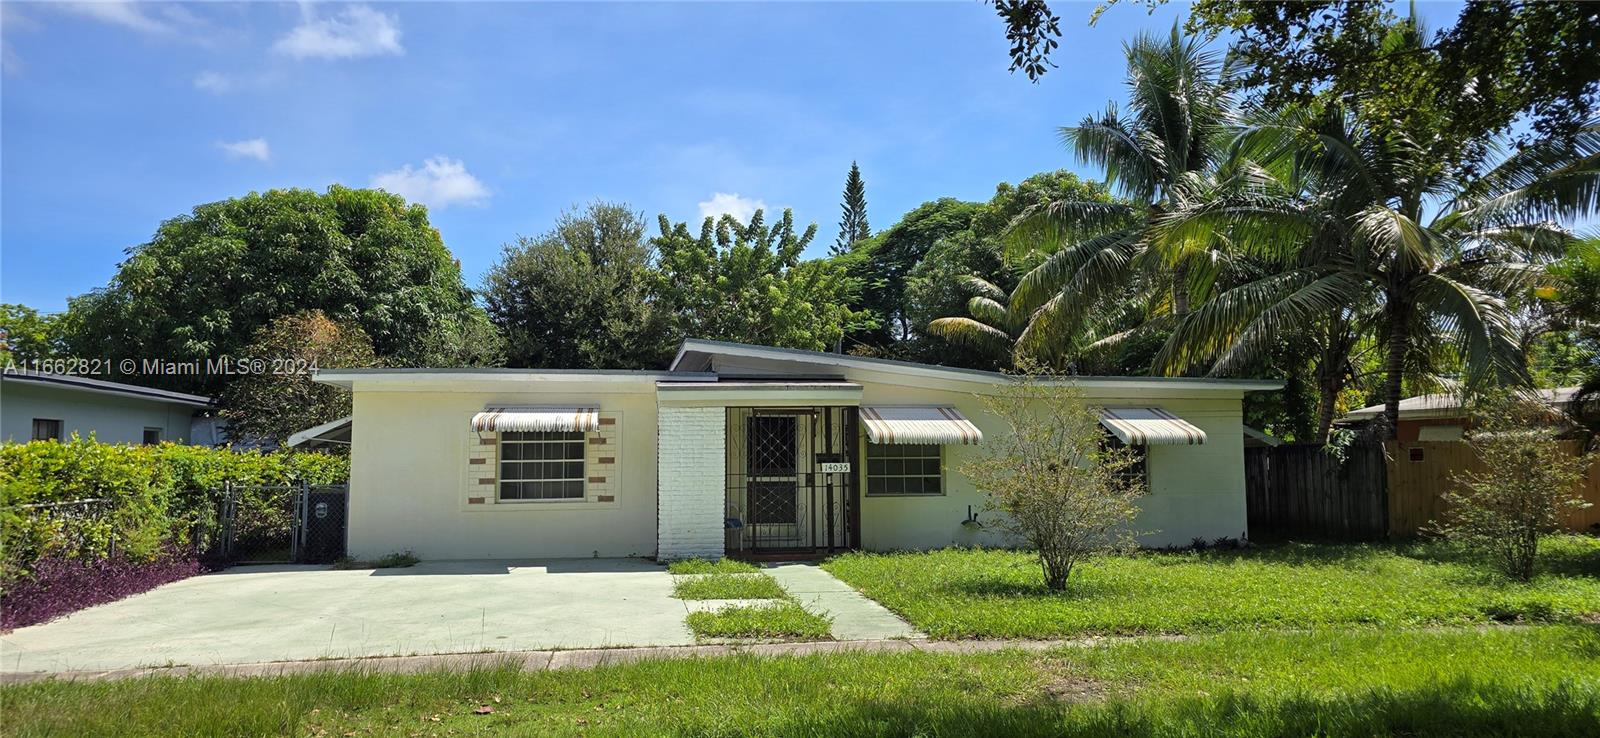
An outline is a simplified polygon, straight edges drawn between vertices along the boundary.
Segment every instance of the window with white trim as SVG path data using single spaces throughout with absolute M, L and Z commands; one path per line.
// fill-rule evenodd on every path
M 941 446 L 933 444 L 879 444 L 867 443 L 867 495 L 873 496 L 920 495 L 943 495 Z
M 1147 494 L 1151 492 L 1148 464 L 1148 448 L 1144 445 L 1131 445 L 1127 444 L 1108 431 L 1102 434 L 1102 446 L 1107 449 L 1126 449 L 1132 454 L 1132 462 L 1121 470 L 1121 476 L 1129 482 L 1137 482 L 1143 484 Z
M 585 434 L 580 432 L 541 431 L 537 432 L 507 432 L 499 434 L 499 461 L 498 500 L 507 502 L 584 499 L 585 495 Z

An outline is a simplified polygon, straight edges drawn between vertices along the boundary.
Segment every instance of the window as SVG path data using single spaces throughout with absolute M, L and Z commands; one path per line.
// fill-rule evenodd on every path
M 557 500 L 583 499 L 585 495 L 584 477 L 585 435 L 581 432 L 501 432 L 500 439 L 499 501 Z
M 867 446 L 867 495 L 943 495 L 941 455 L 941 446 L 929 444 L 869 444 Z
M 1153 491 L 1149 485 L 1148 464 L 1148 448 L 1141 445 L 1130 446 L 1108 432 L 1103 435 L 1103 447 L 1107 449 L 1118 449 L 1125 448 L 1130 449 L 1134 457 L 1134 462 L 1123 469 L 1123 476 L 1130 481 L 1138 481 L 1143 483 L 1147 493 Z
M 794 482 L 757 482 L 751 482 L 749 490 L 750 504 L 750 523 L 755 524 L 769 524 L 795 525 L 798 521 L 798 488 Z
M 162 429 L 155 427 L 146 427 L 143 431 L 143 445 L 155 445 L 160 443 L 162 439 Z
M 60 441 L 62 437 L 62 421 L 58 419 L 43 419 L 35 418 L 32 422 L 32 440 L 55 440 Z

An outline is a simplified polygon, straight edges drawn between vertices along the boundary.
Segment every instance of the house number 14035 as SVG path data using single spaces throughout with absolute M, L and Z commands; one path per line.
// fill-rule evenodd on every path
M 851 464 L 847 462 L 824 462 L 820 464 L 820 473 L 847 473 L 851 471 Z

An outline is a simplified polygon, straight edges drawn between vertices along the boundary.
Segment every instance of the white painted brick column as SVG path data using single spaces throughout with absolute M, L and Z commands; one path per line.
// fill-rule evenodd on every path
M 721 559 L 724 552 L 724 532 L 726 409 L 721 407 L 682 407 L 660 406 L 658 410 L 658 557 L 664 560 L 691 558 Z

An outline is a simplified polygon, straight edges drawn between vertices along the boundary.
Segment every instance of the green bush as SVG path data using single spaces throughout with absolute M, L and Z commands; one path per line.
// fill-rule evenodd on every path
M 137 560 L 149 560 L 169 546 L 184 548 L 203 543 L 194 539 L 196 532 L 214 529 L 219 490 L 228 482 L 244 487 L 281 486 L 281 490 L 244 490 L 238 512 L 236 536 L 246 538 L 287 532 L 291 522 L 286 502 L 287 486 L 303 480 L 311 484 L 336 484 L 349 478 L 347 457 L 308 453 L 238 451 L 167 443 L 156 445 L 110 445 L 75 437 L 70 442 L 42 441 L 0 444 L 0 585 L 26 575 L 40 557 L 91 558 L 107 555 L 114 539 L 117 550 Z M 19 507 L 90 499 L 107 500 L 91 508 Z

